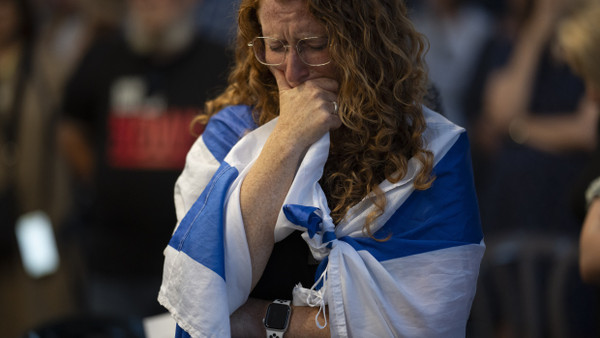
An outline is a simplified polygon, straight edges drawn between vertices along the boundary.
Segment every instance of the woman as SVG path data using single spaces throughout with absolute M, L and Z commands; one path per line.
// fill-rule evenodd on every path
M 557 33 L 557 41 L 563 56 L 572 69 L 584 80 L 586 88 L 586 98 L 591 102 L 590 111 L 597 118 L 600 105 L 600 57 L 600 22 L 597 18 L 600 14 L 600 3 L 596 0 L 588 0 L 581 3 L 579 7 L 575 10 L 560 23 Z M 600 239 L 600 190 L 600 169 L 599 154 L 600 148 L 596 144 L 596 149 L 591 161 L 581 177 L 579 184 L 575 190 L 581 197 L 585 196 L 587 211 L 580 235 L 579 267 L 582 279 L 589 284 L 600 285 L 600 266 L 598 258 L 600 254 L 598 246 Z
M 588 108 L 590 103 L 583 97 L 584 89 L 582 83 L 565 64 L 557 61 L 552 53 L 552 38 L 559 20 L 577 2 L 565 0 L 511 0 L 506 3 L 506 8 L 501 15 L 497 31 L 492 36 L 479 60 L 478 73 L 468 93 L 469 108 L 471 117 L 474 161 L 483 226 L 487 236 L 500 236 L 524 231 L 535 236 L 539 233 L 551 231 L 572 234 L 578 230 L 578 222 L 568 210 L 568 196 L 573 177 L 579 175 L 594 144 L 596 117 Z
M 422 58 L 426 43 L 409 22 L 403 1 L 246 0 L 241 2 L 235 65 L 225 92 L 207 105 L 212 115 L 204 133 L 189 152 L 186 167 L 176 186 L 176 203 L 180 222 L 166 251 L 165 271 L 159 301 L 170 310 L 180 327 L 180 335 L 202 336 L 283 334 L 305 336 L 464 336 L 483 247 L 465 131 L 422 106 L 426 80 Z

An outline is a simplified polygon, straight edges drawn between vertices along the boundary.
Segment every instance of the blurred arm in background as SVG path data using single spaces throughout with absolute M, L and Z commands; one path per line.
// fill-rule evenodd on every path
M 529 109 L 537 73 L 543 53 L 547 50 L 555 31 L 557 20 L 577 2 L 562 0 L 538 0 L 533 2 L 530 14 L 522 23 L 512 22 L 510 28 L 518 32 L 512 53 L 507 64 L 491 74 L 483 93 L 483 112 L 477 127 L 479 140 L 487 150 L 495 150 L 502 137 L 508 134 L 515 142 L 528 145 L 544 152 L 558 153 L 573 150 L 591 151 L 595 145 L 598 114 L 597 109 L 584 97 L 580 103 L 577 111 L 568 114 L 534 115 Z M 527 2 L 521 1 L 522 7 Z M 523 7 L 519 10 L 524 11 Z

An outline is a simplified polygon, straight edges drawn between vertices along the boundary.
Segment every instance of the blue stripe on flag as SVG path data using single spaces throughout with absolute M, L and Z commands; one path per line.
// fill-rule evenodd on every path
M 320 209 L 312 206 L 307 206 L 292 204 L 287 204 L 283 206 L 283 211 L 287 219 L 292 223 L 306 228 L 308 232 L 310 238 L 313 238 L 316 233 L 321 230 L 322 218 L 314 212 Z
M 328 265 L 328 260 L 329 256 L 326 256 L 319 264 L 317 267 L 314 278 L 314 282 L 316 283 L 325 270 Z M 315 290 L 319 290 L 322 288 L 323 284 L 323 280 L 322 280 L 316 285 L 315 286 Z
M 190 338 L 191 336 L 178 325 L 176 325 L 175 338 Z
M 240 173 L 224 161 L 202 193 L 184 217 L 168 244 L 174 248 L 185 253 L 194 260 L 212 270 L 225 280 L 224 253 L 224 230 L 223 223 L 225 199 L 230 186 Z
M 392 216 L 385 225 L 373 235 L 378 239 L 385 239 L 391 234 L 392 238 L 383 242 L 376 241 L 372 238 L 354 238 L 344 237 L 340 239 L 350 244 L 357 250 L 367 250 L 380 261 L 436 250 L 468 244 L 479 244 L 483 237 L 479 214 L 478 204 L 475 192 L 468 139 L 466 133 L 462 133 L 456 142 L 448 152 L 434 168 L 435 180 L 431 188 L 423 191 L 415 190 Z
M 230 150 L 240 139 L 244 134 L 250 130 L 255 130 L 257 126 L 252 117 L 252 108 L 244 105 L 225 107 L 210 119 L 203 133 L 203 141 L 217 161 L 222 162 Z

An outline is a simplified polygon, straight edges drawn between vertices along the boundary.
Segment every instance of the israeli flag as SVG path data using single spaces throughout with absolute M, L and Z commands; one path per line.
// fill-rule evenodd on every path
M 373 209 L 373 196 L 367 196 L 350 210 L 346 218 L 334 227 L 324 194 L 318 183 L 328 156 L 329 135 L 325 135 L 309 149 L 299 168 L 279 215 L 275 230 L 275 240 L 280 241 L 295 230 L 300 230 L 314 257 L 321 262 L 313 286 L 298 285 L 293 291 L 295 305 L 321 307 L 314 324 L 329 330 L 334 337 L 464 337 L 470 309 L 475 293 L 480 261 L 485 250 L 473 180 L 468 140 L 465 131 L 431 110 L 423 108 L 428 128 L 423 136 L 426 146 L 434 155 L 434 174 L 436 178 L 431 188 L 423 191 L 415 190 L 412 184 L 422 164 L 415 158 L 409 159 L 406 177 L 395 183 L 384 181 L 379 186 L 387 200 L 384 212 L 371 227 L 373 237 L 363 231 L 366 217 Z M 232 106 L 214 116 L 188 154 L 186 166 L 175 187 L 175 201 L 179 223 L 166 249 L 163 280 L 158 301 L 169 310 L 180 327 L 193 337 L 230 337 L 229 315 L 246 302 L 251 290 L 251 266 L 239 201 L 240 186 L 278 120 L 274 120 L 258 128 L 252 120 L 250 106 Z

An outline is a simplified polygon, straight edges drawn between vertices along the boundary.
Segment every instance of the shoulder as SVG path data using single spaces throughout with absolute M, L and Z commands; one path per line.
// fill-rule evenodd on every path
M 465 129 L 455 124 L 440 114 L 424 106 L 423 109 L 423 113 L 426 123 L 426 129 L 423 135 L 424 143 L 425 147 L 433 153 L 435 163 L 439 162 L 446 154 L 457 142 L 461 138 L 467 138 Z
M 81 117 L 85 118 L 89 117 L 91 111 L 98 108 L 105 100 L 102 96 L 115 73 L 118 65 L 122 64 L 129 54 L 124 52 L 126 48 L 125 42 L 120 34 L 115 33 L 95 39 L 85 51 L 65 83 L 64 91 L 62 97 L 62 107 L 67 115 L 76 115 L 81 114 Z
M 247 131 L 258 127 L 253 119 L 251 106 L 243 105 L 236 105 L 234 106 L 227 106 L 212 116 L 207 125 L 206 130 L 209 131 L 215 130 L 223 131 L 223 129 L 230 131 L 233 131 L 240 136 Z
M 72 75 L 70 76 L 68 85 L 73 86 L 76 91 L 79 88 L 95 87 L 101 82 L 105 81 L 113 72 L 115 66 L 122 63 L 125 58 L 128 58 L 129 53 L 125 42 L 123 38 L 120 34 L 114 33 L 113 34 L 96 38 L 84 52 L 80 60 L 74 68 Z
M 470 146 L 466 130 L 448 120 L 444 117 L 424 107 L 424 113 L 427 124 L 427 129 L 424 135 L 426 147 L 434 154 L 434 165 L 432 173 L 435 177 L 432 187 L 424 192 L 417 192 L 416 196 L 422 196 L 424 205 L 430 204 L 440 206 L 432 210 L 442 210 L 446 206 L 454 206 L 448 212 L 456 217 L 458 211 L 469 220 L 466 224 L 471 224 L 471 229 L 479 233 L 480 229 L 478 209 L 473 177 Z
M 237 105 L 235 106 L 229 106 L 221 110 L 210 119 L 202 136 L 204 142 L 213 155 L 217 160 L 222 161 L 233 146 L 248 132 L 257 128 L 257 125 L 253 119 L 252 112 L 252 107 L 244 105 Z
M 229 67 L 233 65 L 234 56 L 232 49 L 206 40 L 200 37 L 196 37 L 190 47 L 190 54 L 192 58 L 192 62 L 196 64 L 204 73 L 213 76 L 217 74 L 221 77 L 220 80 L 226 80 L 227 71 Z
M 100 36 L 92 41 L 88 48 L 84 53 L 80 64 L 102 64 L 102 69 L 106 69 L 112 61 L 118 60 L 123 58 L 125 53 L 129 54 L 130 50 L 121 31 L 115 31 L 110 34 Z
M 479 215 L 478 205 L 473 178 L 468 140 L 465 130 L 451 122 L 441 115 L 427 108 L 423 108 L 427 129 L 423 136 L 426 148 L 434 154 L 433 175 L 435 179 L 430 188 L 423 190 L 416 190 L 400 183 L 395 189 L 383 187 L 389 191 L 386 196 L 390 202 L 390 217 L 383 226 L 374 234 L 375 238 L 384 238 L 391 233 L 393 237 L 389 242 L 378 244 L 381 248 L 378 254 L 385 256 L 384 252 L 388 249 L 396 255 L 410 255 L 427 251 L 468 244 L 478 244 L 483 237 Z M 399 250 L 395 249 L 402 241 L 422 240 L 420 245 Z
M 193 42 L 194 48 L 201 50 L 203 55 L 208 58 L 215 58 L 222 57 L 224 53 L 228 52 L 229 48 L 223 45 L 215 43 L 211 41 L 206 39 L 199 35 L 196 35 Z

